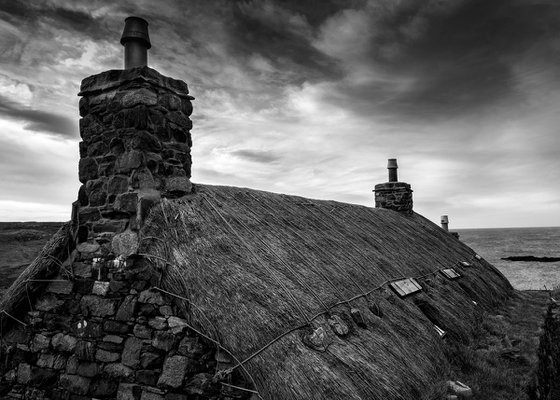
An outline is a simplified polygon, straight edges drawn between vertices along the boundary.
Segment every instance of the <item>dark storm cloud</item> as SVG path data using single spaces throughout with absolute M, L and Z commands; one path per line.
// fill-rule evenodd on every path
M 247 149 L 243 149 L 239 150 L 236 150 L 229 153 L 231 155 L 250 161 L 260 163 L 266 163 L 264 164 L 272 163 L 277 161 L 281 158 L 279 155 L 275 154 L 271 151 L 263 151 Z
M 153 55 L 165 54 L 180 63 L 185 56 L 198 59 L 200 76 L 193 71 L 192 84 L 208 87 L 216 64 L 229 60 L 247 73 L 260 73 L 249 60 L 256 55 L 269 65 L 266 75 L 251 76 L 255 82 L 281 89 L 286 86 L 325 81 L 331 83 L 332 91 L 325 92 L 323 100 L 365 116 L 376 114 L 401 120 L 431 120 L 475 113 L 493 105 L 506 106 L 513 101 L 523 101 L 523 94 L 518 92 L 512 63 L 540 42 L 541 52 L 559 54 L 551 45 L 560 18 L 556 3 L 537 2 L 459 0 L 443 2 L 438 0 L 413 1 L 409 0 L 349 1 L 244 0 L 232 2 L 191 2 L 187 8 L 172 2 L 176 14 L 166 21 L 167 16 L 152 15 L 154 27 L 167 25 L 182 41 L 173 40 L 154 47 Z M 218 22 L 224 36 L 216 37 L 204 28 L 211 24 Z M 118 6 L 121 13 L 134 13 L 134 5 L 124 3 Z M 213 54 L 213 42 L 223 39 L 221 54 Z M 219 85 L 222 71 L 216 69 L 214 83 Z M 340 41 L 340 48 L 332 51 L 332 39 Z M 356 31 L 343 42 L 348 30 Z
M 264 1 L 238 1 L 233 7 L 233 15 L 230 46 L 232 50 L 239 57 L 246 57 L 256 53 L 261 55 L 271 61 L 276 69 L 282 72 L 284 76 L 291 77 L 291 83 L 300 84 L 306 81 L 314 81 L 337 78 L 341 78 L 341 70 L 333 59 L 317 50 L 312 44 L 317 27 L 310 24 L 310 20 L 317 24 L 336 11 L 331 2 L 320 3 L 315 1 L 309 2 L 304 6 L 292 1 L 273 2 L 269 0 Z M 316 12 L 323 9 L 321 13 Z
M 367 115 L 376 109 L 395 116 L 426 119 L 468 114 L 507 99 L 509 102 L 522 99 L 516 89 L 517 84 L 513 71 L 514 62 L 539 46 L 542 62 L 551 68 L 560 59 L 560 51 L 555 44 L 560 18 L 560 6 L 552 2 L 548 3 L 473 0 L 464 2 L 453 7 L 427 7 L 431 2 L 402 2 L 403 5 L 383 13 L 370 13 L 370 22 L 375 32 L 371 37 L 365 58 L 359 60 L 382 77 L 369 84 L 351 85 L 342 84 L 337 87 L 341 92 L 338 103 L 354 103 L 358 110 Z M 403 83 L 404 89 L 399 87 L 399 83 Z
M 31 3 L 26 1 L 12 0 L 0 1 L 0 14 L 13 24 L 27 24 L 31 27 L 39 21 L 41 21 L 52 24 L 53 28 L 65 30 L 87 35 L 92 38 L 97 39 L 106 39 L 108 32 L 113 30 L 108 28 L 112 24 L 108 24 L 106 19 L 95 19 L 90 13 L 64 5 L 56 5 L 52 3 L 45 2 L 41 3 Z
M 536 6 L 514 6 L 508 1 L 475 1 L 458 8 L 454 14 L 440 18 L 435 17 L 429 21 L 430 24 L 424 37 L 409 47 L 404 56 L 398 61 L 406 65 L 415 65 L 409 71 L 424 81 L 417 88 L 394 103 L 407 110 L 424 112 L 427 108 L 437 112 L 463 113 L 486 106 L 506 97 L 518 97 L 515 92 L 516 82 L 512 72 L 512 61 L 541 41 L 549 41 L 557 31 L 550 30 L 550 24 L 558 21 L 558 7 L 540 5 Z M 391 67 L 397 68 L 396 63 L 390 62 Z
M 26 2 L 15 0 L 2 0 L 0 3 L 0 13 L 2 13 L 3 18 L 13 21 L 17 19 L 27 19 L 34 16 L 34 13 L 31 12 L 31 7 Z
M 45 66 L 54 65 L 64 59 L 79 59 L 85 50 L 84 44 L 89 40 L 99 42 L 118 36 L 120 32 L 116 31 L 121 24 L 116 21 L 114 16 L 103 15 L 96 19 L 82 6 L 88 3 L 74 2 L 59 4 L 52 2 L 24 2 L 15 0 L 11 1 L 0 2 L 0 22 L 6 21 L 4 25 L 0 24 L 0 32 L 3 36 L 0 40 L 0 56 L 7 64 L 27 66 L 34 68 Z M 66 39 L 66 43 L 61 42 Z
M 60 136 L 69 139 L 76 139 L 77 126 L 75 121 L 64 116 L 49 112 L 31 109 L 13 102 L 0 95 L 0 117 L 23 122 L 25 129 L 40 132 L 46 132 Z
M 475 216 L 463 224 L 487 226 L 494 224 L 483 211 L 483 206 L 497 204 L 516 221 L 518 200 L 510 201 L 520 186 L 530 185 L 535 199 L 553 204 L 559 197 L 549 182 L 558 181 L 557 143 L 559 74 L 558 7 L 554 1 L 531 0 L 163 0 L 155 2 L 131 0 L 0 0 L 0 119 L 5 121 L 0 140 L 0 175 L 8 199 L 32 199 L 39 181 L 75 184 L 68 192 L 51 183 L 53 197 L 77 192 L 76 166 L 77 149 L 70 150 L 73 141 L 58 138 L 77 139 L 77 84 L 86 76 L 122 66 L 122 48 L 118 42 L 127 16 L 136 15 L 148 19 L 153 47 L 149 53 L 149 65 L 167 76 L 185 80 L 196 98 L 193 135 L 194 178 L 202 182 L 257 187 L 267 190 L 371 204 L 371 186 L 386 179 L 384 167 L 386 157 L 398 157 L 403 179 L 415 185 L 420 212 L 454 206 L 458 214 Z M 30 143 L 21 128 L 37 131 Z M 547 215 L 540 224 L 551 224 Z M 535 176 L 547 177 L 537 182 Z

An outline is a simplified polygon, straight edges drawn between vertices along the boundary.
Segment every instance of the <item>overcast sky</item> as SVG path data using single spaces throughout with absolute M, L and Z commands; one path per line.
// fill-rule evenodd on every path
M 152 44 L 148 64 L 163 74 L 186 81 L 195 100 L 193 116 L 193 182 L 230 185 L 373 206 L 372 186 L 387 180 L 387 158 L 398 158 L 400 179 L 413 185 L 415 210 L 438 224 L 440 215 L 449 214 L 451 227 L 560 226 L 560 3 L 554 0 L 378 0 L 130 1 L 0 0 L 0 221 L 33 220 L 67 220 L 78 189 L 78 92 L 81 79 L 106 70 L 123 68 L 123 49 L 119 42 L 126 16 L 135 15 L 148 19 Z

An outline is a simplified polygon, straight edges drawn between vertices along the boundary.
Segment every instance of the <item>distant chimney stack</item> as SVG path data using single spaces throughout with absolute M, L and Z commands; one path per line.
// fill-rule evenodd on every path
M 403 182 L 398 182 L 397 169 L 398 168 L 397 159 L 392 158 L 388 160 L 389 180 L 388 182 L 375 185 L 374 194 L 375 192 L 375 207 L 388 209 L 400 212 L 408 215 L 412 214 L 413 204 L 411 185 Z
M 388 166 L 387 166 L 389 174 L 389 182 L 398 182 L 398 176 L 397 171 L 398 167 L 397 163 L 397 159 L 391 158 L 392 159 L 388 159 Z
M 459 233 L 457 232 L 449 232 L 449 227 L 448 229 L 449 221 L 448 215 L 442 215 L 441 218 L 441 226 L 443 230 L 450 233 L 450 234 L 458 239 L 459 239 Z
M 442 215 L 441 218 L 441 227 L 446 231 L 448 231 L 448 228 L 449 220 L 447 215 Z
M 147 66 L 148 53 L 147 50 L 151 48 L 151 44 L 148 32 L 148 22 L 141 18 L 132 16 L 125 19 L 125 25 L 120 42 L 125 49 L 124 69 L 129 69 L 137 67 Z

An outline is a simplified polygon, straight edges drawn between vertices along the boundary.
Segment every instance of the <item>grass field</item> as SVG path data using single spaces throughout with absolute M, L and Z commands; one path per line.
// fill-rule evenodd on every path
M 59 229 L 62 223 L 40 222 L 0 222 L 0 295 L 4 292 L 19 275 L 26 266 L 30 264 L 50 237 Z
M 486 314 L 478 326 L 478 335 L 473 343 L 465 344 L 458 346 L 446 343 L 446 352 L 452 363 L 454 378 L 472 387 L 475 400 L 516 400 L 527 399 L 526 388 L 537 362 L 537 352 L 544 316 L 549 299 L 549 293 L 542 291 L 518 291 L 515 296 L 506 302 L 502 307 L 490 314 Z

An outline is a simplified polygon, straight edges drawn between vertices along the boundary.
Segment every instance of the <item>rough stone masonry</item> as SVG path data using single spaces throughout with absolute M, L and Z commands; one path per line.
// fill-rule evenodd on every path
M 126 256 L 134 254 L 137 244 L 137 233 L 151 205 L 162 197 L 178 197 L 191 192 L 191 129 L 192 97 L 188 93 L 188 87 L 184 82 L 166 77 L 146 66 L 125 70 L 112 70 L 84 79 L 81 86 L 79 109 L 82 117 L 80 121 L 80 133 L 83 140 L 80 145 L 79 179 L 82 184 L 78 194 L 77 239 L 79 243 L 93 240 L 102 245 L 110 243 L 115 254 Z
M 80 94 L 80 133 L 83 140 L 80 144 L 79 179 L 82 184 L 73 207 L 73 241 L 68 250 L 69 257 L 60 265 L 58 274 L 39 295 L 29 299 L 28 313 L 20 317 L 24 324 L 1 334 L 0 354 L 0 398 L 37 400 L 46 399 L 191 400 L 214 399 L 247 399 L 251 391 L 236 389 L 250 386 L 239 372 L 217 377 L 216 370 L 234 366 L 229 356 L 191 329 L 175 300 L 155 289 L 158 277 L 147 258 L 137 254 L 140 244 L 139 231 L 150 209 L 163 197 L 174 198 L 191 193 L 191 124 L 192 99 L 184 82 L 165 77 L 147 66 L 132 69 L 109 71 L 84 79 Z
M 396 159 L 388 159 L 389 181 L 384 183 L 376 184 L 374 190 L 375 207 L 388 209 L 402 213 L 406 215 L 411 215 L 413 212 L 413 199 L 411 185 L 404 182 L 399 182 L 398 179 L 397 168 L 398 168 Z
M 99 254 L 99 247 L 79 245 L 72 255 L 75 276 L 63 271 L 34 302 L 25 319 L 27 326 L 19 326 L 3 336 L 0 394 L 1 399 L 23 399 L 84 400 L 89 399 L 156 400 L 232 399 L 247 398 L 247 393 L 220 384 L 213 376 L 217 368 L 226 368 L 233 365 L 229 357 L 191 330 L 172 299 L 153 289 L 151 269 L 145 260 L 131 258 L 127 260 L 93 257 Z M 229 379 L 234 386 L 243 385 L 243 380 Z

